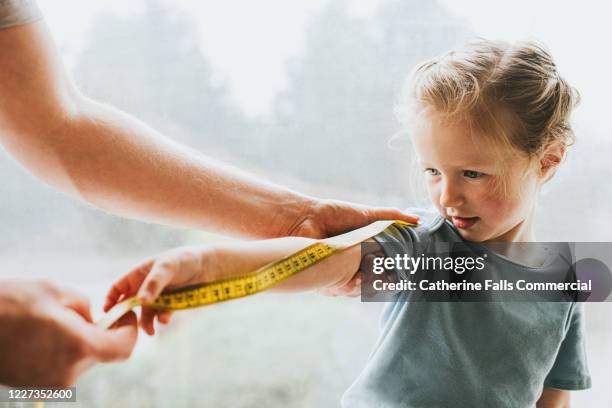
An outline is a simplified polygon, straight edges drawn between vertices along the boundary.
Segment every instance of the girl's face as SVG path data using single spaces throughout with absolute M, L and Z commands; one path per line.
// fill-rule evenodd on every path
M 492 146 L 474 140 L 487 140 L 477 135 L 473 136 L 466 125 L 446 123 L 430 114 L 422 117 L 418 122 L 413 137 L 413 143 L 418 156 L 419 166 L 423 173 L 430 198 L 442 215 L 453 223 L 464 239 L 476 242 L 495 241 L 503 242 L 522 241 L 533 241 L 532 224 L 532 215 L 540 185 L 538 177 L 533 174 L 523 175 L 525 171 L 533 172 L 531 165 L 526 171 L 526 160 L 510 149 L 504 151 L 502 163 L 493 152 Z M 505 191 L 495 192 L 494 188 L 495 182 L 501 181 L 505 176 L 506 187 Z M 500 171 L 500 165 L 507 169 L 504 177 Z

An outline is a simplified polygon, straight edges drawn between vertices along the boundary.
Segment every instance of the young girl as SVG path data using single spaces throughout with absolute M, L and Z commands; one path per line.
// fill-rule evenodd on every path
M 511 44 L 483 40 L 424 63 L 413 72 L 407 111 L 410 115 L 411 137 L 435 211 L 420 210 L 421 224 L 415 228 L 393 226 L 375 238 L 388 257 L 415 253 L 415 242 L 535 242 L 533 227 L 538 193 L 555 172 L 573 138 L 568 119 L 578 95 L 558 73 L 550 54 L 539 45 L 531 42 Z M 495 407 L 568 406 L 569 391 L 590 388 L 584 345 L 582 312 L 577 303 L 494 302 L 480 303 L 408 302 L 410 294 L 401 294 L 383 313 L 381 334 L 364 370 L 345 393 L 341 403 L 347 407 Z M 165 289 L 203 283 L 245 274 L 304 246 L 305 238 L 285 238 L 272 240 L 175 249 L 141 265 L 120 279 L 108 293 L 106 311 L 120 299 L 137 294 L 146 305 Z M 319 289 L 350 292 L 358 286 L 362 254 L 358 245 L 332 256 L 277 285 L 275 291 Z M 522 255 L 528 262 L 520 263 L 501 255 L 491 257 L 486 265 L 520 273 L 537 273 L 551 267 L 545 255 L 533 250 Z M 169 313 L 159 313 L 145 307 L 142 312 L 142 326 L 152 335 L 155 314 L 160 322 L 168 322 Z

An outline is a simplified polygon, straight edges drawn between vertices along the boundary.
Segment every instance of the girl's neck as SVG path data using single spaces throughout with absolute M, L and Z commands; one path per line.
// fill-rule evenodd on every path
M 493 250 L 498 253 L 518 262 L 526 265 L 538 267 L 541 266 L 548 256 L 547 248 L 538 244 L 514 245 L 495 245 L 492 243 L 532 242 L 536 242 L 535 235 L 533 229 L 533 222 L 535 215 L 535 205 L 525 219 L 519 223 L 513 228 L 504 234 L 487 242 L 491 245 Z

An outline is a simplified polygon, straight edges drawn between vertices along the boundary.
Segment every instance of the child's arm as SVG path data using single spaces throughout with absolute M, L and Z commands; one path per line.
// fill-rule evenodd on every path
M 544 388 L 541 396 L 536 405 L 537 408 L 566 408 L 570 407 L 570 393 L 569 391 L 551 388 Z
M 137 294 L 145 304 L 152 302 L 163 290 L 231 278 L 250 273 L 271 262 L 288 255 L 316 242 L 315 240 L 304 238 L 290 237 L 270 240 L 230 243 L 211 246 L 187 247 L 177 248 L 147 261 L 137 267 L 117 281 L 108 292 L 105 307 L 106 312 L 120 300 Z M 355 282 L 353 278 L 359 269 L 361 258 L 361 249 L 359 244 L 333 255 L 281 282 L 270 290 L 279 291 L 296 291 L 318 289 L 333 290 Z M 163 323 L 167 322 L 169 315 L 168 311 L 159 313 L 149 308 L 143 308 L 141 324 L 148 334 L 153 334 L 153 319 L 158 314 L 158 320 Z

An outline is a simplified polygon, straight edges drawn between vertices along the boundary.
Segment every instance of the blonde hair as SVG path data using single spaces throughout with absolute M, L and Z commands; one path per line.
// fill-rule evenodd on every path
M 579 100 L 579 93 L 560 76 L 550 53 L 540 43 L 528 41 L 511 44 L 506 42 L 481 39 L 469 44 L 462 50 L 449 52 L 420 64 L 412 73 L 409 84 L 407 99 L 401 109 L 412 118 L 426 110 L 433 110 L 439 117 L 467 124 L 495 146 L 513 147 L 515 151 L 530 159 L 539 155 L 551 141 L 561 141 L 566 147 L 574 143 L 575 137 L 569 121 L 571 112 Z

